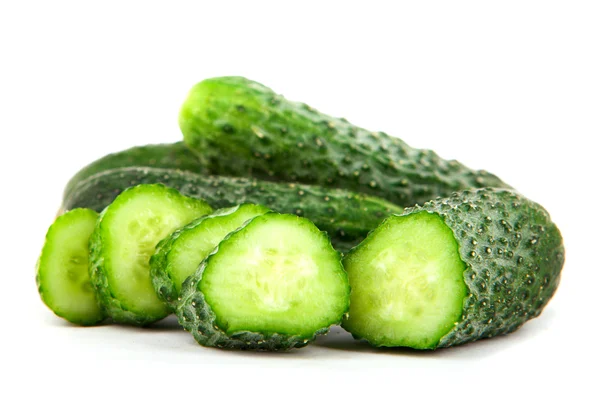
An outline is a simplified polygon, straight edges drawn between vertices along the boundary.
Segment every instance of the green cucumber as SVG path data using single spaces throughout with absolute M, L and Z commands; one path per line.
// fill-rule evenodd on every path
M 186 170 L 197 172 L 202 172 L 202 167 L 197 155 L 191 152 L 183 142 L 178 142 L 167 144 L 154 144 L 134 147 L 118 152 L 107 155 L 91 163 L 80 170 L 72 177 L 66 186 L 64 193 L 63 198 L 68 198 L 71 194 L 73 190 L 80 182 L 97 173 L 116 168 L 137 166 L 140 167 L 149 167 L 166 168 Z
M 241 228 L 228 235 L 217 248 L 184 283 L 177 311 L 179 321 L 195 338 L 202 345 L 223 348 L 265 350 L 285 350 L 304 346 L 319 334 L 326 333 L 331 325 L 340 323 L 349 306 L 350 287 L 338 253 L 332 247 L 325 233 L 320 231 L 310 220 L 289 214 L 268 213 L 252 219 Z
M 185 197 L 175 190 L 159 184 L 153 185 L 141 185 L 127 189 L 114 200 L 100 215 L 90 240 L 90 275 L 102 306 L 114 322 L 137 325 L 146 325 L 163 318 L 169 314 L 168 309 L 156 295 L 149 274 L 149 261 L 158 242 L 175 230 L 195 219 L 213 211 L 205 201 Z
M 205 176 L 185 171 L 163 169 L 131 167 L 112 170 L 94 175 L 77 185 L 70 196 L 63 201 L 62 209 L 67 210 L 78 207 L 86 207 L 102 211 L 121 192 L 129 186 L 145 183 L 161 183 L 178 190 L 187 196 L 205 199 L 214 208 L 230 207 L 243 203 L 261 204 L 278 212 L 292 213 L 309 218 L 321 229 L 328 232 L 336 249 L 346 251 L 358 243 L 389 214 L 403 212 L 401 208 L 379 198 L 338 189 L 328 189 L 308 185 L 279 183 L 241 178 L 213 176 Z
M 539 315 L 557 289 L 564 260 L 564 249 L 560 232 L 546 211 L 539 205 L 512 191 L 501 189 L 481 189 L 456 193 L 449 198 L 432 200 L 421 206 L 406 209 L 402 214 L 389 217 L 358 246 L 345 256 L 343 261 L 353 288 L 349 316 L 342 326 L 356 337 L 365 339 L 375 346 L 398 346 L 426 349 L 454 346 L 479 339 L 513 332 L 528 320 Z
M 475 171 L 457 162 L 441 159 L 434 151 L 414 149 L 399 139 L 380 132 L 371 132 L 353 125 L 347 121 L 325 115 L 304 104 L 291 102 L 261 84 L 239 77 L 222 77 L 204 80 L 192 88 L 181 110 L 179 121 L 186 144 L 202 156 L 200 161 L 207 172 L 219 175 L 252 177 L 265 180 L 288 181 L 345 189 L 381 197 L 401 206 L 412 206 L 439 196 L 446 196 L 457 190 L 486 187 L 509 187 L 498 178 L 484 171 Z
M 159 298 L 168 305 L 171 311 L 175 311 L 182 284 L 187 277 L 193 274 L 201 263 L 212 251 L 227 234 L 235 230 L 253 217 L 267 213 L 269 209 L 263 206 L 251 204 L 243 204 L 238 206 L 224 209 L 220 209 L 209 215 L 202 217 L 179 229 L 164 239 L 157 245 L 156 250 L 150 261 L 150 273 L 155 290 Z
M 104 320 L 104 315 L 97 302 L 88 271 L 88 242 L 96 223 L 98 215 L 95 211 L 88 209 L 74 209 L 58 217 L 48 230 L 42 252 L 36 267 L 36 281 L 41 299 L 56 315 L 65 319 L 72 323 L 87 326 L 96 324 Z

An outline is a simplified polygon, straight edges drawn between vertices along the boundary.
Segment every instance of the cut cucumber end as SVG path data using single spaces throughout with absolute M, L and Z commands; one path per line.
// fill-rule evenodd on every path
M 37 265 L 37 273 L 36 277 L 41 298 L 46 305 L 57 315 L 73 323 L 81 325 L 93 325 L 103 320 L 104 316 L 102 311 L 98 304 L 90 279 L 88 268 L 89 255 L 88 250 L 88 244 L 90 236 L 94 229 L 98 215 L 95 211 L 87 209 L 74 209 L 57 218 L 48 231 L 43 249 Z
M 465 266 L 459 255 L 458 244 L 451 230 L 437 214 L 422 212 L 405 216 L 393 216 L 387 219 L 358 246 L 345 257 L 344 262 L 352 288 L 349 318 L 343 322 L 343 327 L 354 335 L 364 339 L 376 346 L 405 347 L 420 349 L 435 348 L 442 337 L 448 333 L 461 318 L 464 300 L 467 295 L 467 288 L 463 276 Z
M 231 336 L 243 331 L 258 332 L 267 336 L 276 334 L 308 339 L 312 339 L 317 332 L 341 321 L 342 315 L 347 311 L 349 299 L 348 278 L 341 264 L 339 253 L 334 250 L 326 235 L 315 227 L 309 220 L 292 215 L 269 213 L 253 219 L 243 228 L 233 233 L 219 244 L 218 251 L 207 259 L 199 286 L 208 304 L 216 316 L 216 322 L 220 329 Z
M 195 219 L 212 211 L 209 205 L 204 201 L 185 197 L 175 190 L 159 184 L 153 185 L 140 185 L 126 190 L 103 212 L 92 241 L 92 253 L 96 269 L 101 270 L 106 279 L 105 283 L 99 281 L 100 299 L 104 301 L 110 315 L 116 322 L 140 324 L 147 324 L 165 317 L 169 313 L 167 307 L 157 296 L 152 285 L 149 270 L 150 259 L 158 242 L 175 230 Z

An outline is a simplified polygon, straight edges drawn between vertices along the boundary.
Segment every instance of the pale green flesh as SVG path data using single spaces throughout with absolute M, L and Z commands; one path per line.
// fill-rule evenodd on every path
M 88 268 L 89 255 L 88 248 L 89 238 L 95 226 L 98 214 L 92 210 L 84 209 L 75 209 L 59 217 L 49 230 L 39 262 L 37 271 L 41 295 L 44 303 L 58 315 L 74 323 L 89 324 L 102 320 L 102 313 L 97 303 L 89 275 Z
M 203 219 L 199 225 L 194 228 L 183 233 L 177 240 L 173 250 L 169 253 L 168 262 L 168 273 L 172 277 L 178 292 L 181 292 L 181 287 L 185 279 L 195 272 L 200 264 L 214 249 L 225 236 L 229 233 L 240 227 L 246 221 L 256 216 L 261 215 L 269 211 L 269 209 L 259 205 L 245 204 L 240 206 L 231 208 L 226 210 L 219 210 L 218 214 Z
M 138 192 L 133 196 L 111 205 L 103 219 L 102 225 L 105 265 L 112 294 L 130 311 L 145 315 L 158 317 L 168 315 L 167 308 L 156 295 L 149 273 L 149 261 L 157 243 L 176 229 L 212 211 L 206 203 L 184 197 L 170 189 L 153 187 L 146 192 Z
M 347 271 L 352 289 L 349 317 L 344 323 L 344 327 L 357 336 L 361 337 L 378 346 L 403 346 L 423 349 L 435 347 L 441 338 L 452 329 L 455 323 L 461 319 L 463 303 L 467 290 L 463 277 L 465 267 L 458 253 L 458 244 L 451 231 L 438 215 L 422 212 L 414 215 L 390 217 L 359 246 L 344 259 L 344 265 Z
M 270 213 L 255 218 L 245 227 L 220 243 L 218 252 L 209 258 L 199 287 L 217 318 L 218 325 L 229 334 L 242 331 L 274 333 L 311 337 L 317 331 L 338 321 L 347 308 L 348 292 L 347 277 L 341 265 L 338 254 L 333 249 L 327 237 L 309 221 L 295 216 Z

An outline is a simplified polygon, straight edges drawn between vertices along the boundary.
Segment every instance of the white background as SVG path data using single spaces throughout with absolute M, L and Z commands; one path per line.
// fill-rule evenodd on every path
M 600 14 L 597 2 L 567 1 L 321 2 L 296 2 L 126 2 L 0 1 L 0 89 L 1 259 L 0 398 L 9 399 L 34 394 L 49 400 L 58 394 L 64 398 L 236 398 L 356 397 L 369 398 L 510 398 L 558 396 L 573 398 L 598 398 L 598 298 L 600 262 L 598 240 L 598 135 L 600 131 Z M 170 319 L 151 329 L 110 326 L 84 329 L 72 327 L 54 316 L 39 300 L 34 281 L 34 266 L 46 231 L 58 209 L 64 184 L 79 168 L 104 154 L 136 145 L 180 140 L 176 114 L 190 86 L 204 78 L 236 74 L 257 80 L 295 100 L 304 101 L 329 114 L 346 117 L 358 125 L 398 135 L 415 147 L 433 148 L 445 158 L 455 158 L 471 167 L 489 169 L 548 209 L 563 233 L 568 257 L 559 291 L 541 316 L 510 336 L 434 352 L 374 349 L 355 343 L 339 329 L 308 348 L 286 354 L 229 353 L 200 347 Z

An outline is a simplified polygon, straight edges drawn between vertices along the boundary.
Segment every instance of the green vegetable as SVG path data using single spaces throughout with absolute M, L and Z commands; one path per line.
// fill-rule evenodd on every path
M 183 227 L 161 241 L 157 246 L 156 251 L 150 261 L 150 273 L 153 285 L 159 298 L 168 305 L 171 311 L 175 310 L 183 281 L 189 276 L 193 274 L 201 263 L 227 234 L 235 230 L 253 217 L 264 214 L 270 210 L 263 206 L 251 204 L 245 204 L 234 207 L 218 210 L 211 214 L 200 218 Z
M 348 308 L 350 291 L 347 276 L 342 266 L 339 253 L 334 250 L 326 235 L 307 219 L 287 214 L 269 213 L 256 217 L 221 241 L 217 248 L 184 283 L 181 296 L 182 300 L 177 309 L 178 320 L 202 345 L 224 348 L 270 350 L 284 350 L 304 346 L 319 334 L 326 333 L 331 325 L 339 323 Z
M 446 196 L 457 190 L 484 187 L 508 187 L 499 178 L 484 171 L 474 171 L 455 161 L 444 160 L 430 150 L 414 149 L 399 139 L 380 132 L 372 132 L 355 126 L 345 120 L 325 115 L 304 104 L 291 102 L 261 84 L 239 77 L 222 77 L 205 80 L 193 87 L 181 110 L 179 121 L 186 144 L 202 156 L 200 160 L 207 172 L 220 175 L 252 177 L 265 180 L 294 181 L 326 187 L 341 188 L 384 198 L 398 205 L 411 206 L 439 196 Z
M 140 185 L 126 190 L 115 199 L 100 215 L 90 241 L 90 274 L 101 304 L 114 322 L 138 325 L 145 325 L 163 318 L 169 313 L 167 308 L 157 296 L 152 285 L 149 273 L 149 262 L 157 243 L 175 230 L 195 219 L 212 211 L 208 204 L 201 200 L 187 198 L 176 191 L 159 184 L 153 185 Z
M 81 182 L 91 176 L 104 171 L 117 168 L 138 166 L 139 167 L 147 167 L 166 168 L 186 170 L 197 172 L 202 172 L 202 168 L 197 155 L 188 149 L 183 142 L 179 142 L 168 144 L 157 144 L 134 147 L 118 152 L 107 155 L 95 161 L 83 168 L 72 177 L 66 186 L 63 198 L 66 199 L 71 195 L 74 188 Z
M 103 313 L 97 302 L 90 280 L 88 269 L 88 244 L 90 236 L 95 226 L 98 215 L 95 211 L 87 209 L 74 209 L 57 218 L 48 230 L 42 252 L 36 267 L 36 280 L 41 299 L 55 314 L 75 324 L 84 325 L 95 325 L 104 319 Z
M 564 250 L 559 230 L 541 206 L 511 191 L 499 189 L 482 189 L 457 193 L 448 198 L 433 200 L 388 218 L 343 259 L 353 289 L 349 317 L 342 325 L 356 337 L 365 339 L 375 346 L 404 346 L 422 349 L 453 346 L 479 339 L 513 332 L 528 320 L 539 315 L 556 290 L 564 260 Z
M 102 211 L 118 194 L 129 186 L 144 183 L 161 183 L 178 190 L 185 195 L 204 199 L 215 208 L 231 207 L 243 203 L 261 204 L 279 212 L 296 214 L 311 219 L 319 228 L 328 232 L 336 249 L 346 251 L 358 243 L 387 216 L 394 212 L 399 213 L 403 209 L 381 199 L 338 189 L 329 189 L 306 185 L 278 183 L 240 178 L 206 176 L 175 170 L 133 167 L 111 170 L 90 177 L 76 186 L 71 195 L 65 199 L 62 208 L 66 210 L 78 207 L 86 207 Z

